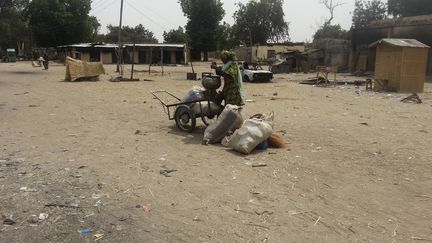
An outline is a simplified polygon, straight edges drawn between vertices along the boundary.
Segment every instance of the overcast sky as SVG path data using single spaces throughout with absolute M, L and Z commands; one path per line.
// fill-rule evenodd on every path
M 124 9 L 123 24 L 131 26 L 142 24 L 148 29 L 153 32 L 159 41 L 163 41 L 162 34 L 166 31 L 185 25 L 187 20 L 184 16 L 181 10 L 177 0 L 124 0 Z M 290 33 L 292 41 L 297 42 L 310 41 L 313 34 L 329 15 L 328 10 L 317 0 L 285 0 L 284 8 L 285 16 L 285 20 L 290 23 Z M 106 32 L 105 26 L 109 24 L 118 25 L 119 21 L 120 0 L 93 0 L 92 9 L 91 14 L 97 17 L 102 25 L 101 32 Z M 332 24 L 340 24 L 344 29 L 349 29 L 351 25 L 352 12 L 354 8 L 354 0 L 339 0 L 345 4 L 337 8 L 335 14 L 335 18 Z M 236 3 L 239 2 L 245 3 L 249 0 L 221 0 L 226 13 L 224 20 L 229 24 L 233 24 L 233 14 L 237 8 Z

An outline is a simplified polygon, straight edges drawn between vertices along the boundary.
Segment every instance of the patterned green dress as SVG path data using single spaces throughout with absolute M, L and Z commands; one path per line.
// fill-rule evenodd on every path
M 242 83 L 241 76 L 238 72 L 240 72 L 238 65 L 234 63 L 233 63 L 224 71 L 220 68 L 216 69 L 217 74 L 223 76 L 224 78 L 224 86 L 222 91 L 223 97 L 225 101 L 225 105 L 229 104 L 241 106 L 244 105 L 241 88 L 242 89 L 241 81 Z

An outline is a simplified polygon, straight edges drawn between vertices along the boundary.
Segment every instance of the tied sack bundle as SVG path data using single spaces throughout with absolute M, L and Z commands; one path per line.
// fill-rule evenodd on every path
M 227 104 L 215 123 L 210 124 L 206 129 L 204 133 L 204 140 L 203 138 L 205 144 L 209 144 L 220 143 L 222 139 L 226 136 L 231 132 L 241 127 L 243 119 L 240 113 L 240 109 L 238 106 Z
M 257 146 L 259 144 L 268 139 L 272 133 L 272 127 L 271 123 L 263 117 L 259 118 L 254 117 L 245 121 L 240 129 L 236 130 L 232 136 L 225 138 L 226 140 L 224 141 L 225 145 L 233 149 L 238 152 L 245 154 L 250 154 Z
M 203 101 L 199 102 L 191 103 L 190 107 L 192 111 L 193 109 L 194 114 L 207 115 L 219 113 L 222 108 L 218 105 L 211 101 Z M 191 102 L 203 100 L 206 98 L 205 93 L 205 88 L 198 86 L 194 86 L 181 101 L 182 102 Z

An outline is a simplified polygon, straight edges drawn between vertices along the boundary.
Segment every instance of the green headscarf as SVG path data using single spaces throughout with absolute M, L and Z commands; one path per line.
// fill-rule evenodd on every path
M 221 59 L 226 59 L 228 61 L 236 61 L 237 59 L 235 53 L 231 51 L 223 50 L 225 51 L 222 51 L 221 55 Z

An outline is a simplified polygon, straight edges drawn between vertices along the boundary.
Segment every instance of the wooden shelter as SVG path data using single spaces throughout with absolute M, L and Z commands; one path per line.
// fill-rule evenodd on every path
M 368 46 L 371 48 L 376 47 L 375 80 L 376 89 L 401 92 L 423 92 L 427 69 L 428 53 L 430 47 L 414 39 L 382 39 Z

